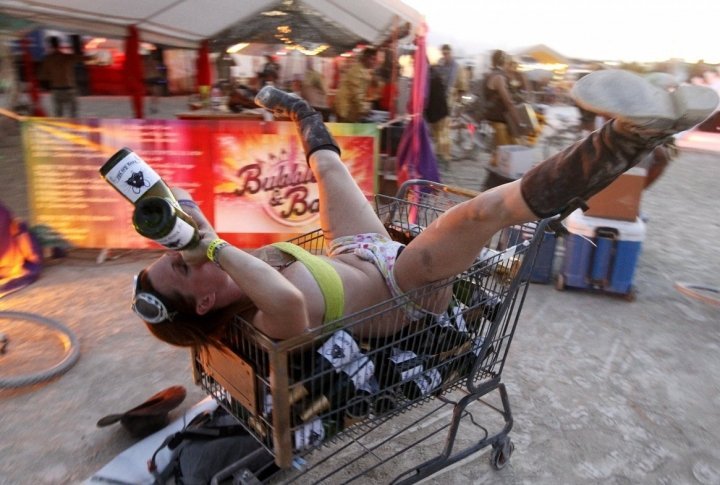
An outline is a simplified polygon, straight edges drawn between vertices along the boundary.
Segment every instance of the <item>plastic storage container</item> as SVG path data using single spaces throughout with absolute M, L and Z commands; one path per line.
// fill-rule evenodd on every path
M 562 268 L 557 281 L 557 289 L 563 289 L 567 287 L 598 290 L 605 292 L 624 295 L 630 300 L 634 299 L 633 281 L 635 270 L 645 235 L 645 225 L 639 218 L 634 222 L 585 216 L 582 211 L 577 210 L 568 217 L 566 226 L 570 234 L 566 236 Z

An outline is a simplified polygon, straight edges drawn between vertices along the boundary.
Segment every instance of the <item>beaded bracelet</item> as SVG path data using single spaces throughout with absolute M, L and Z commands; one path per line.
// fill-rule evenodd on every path
M 208 259 L 218 265 L 219 265 L 218 258 L 220 250 L 230 244 L 220 238 L 216 238 L 209 244 L 207 250 L 206 254 Z

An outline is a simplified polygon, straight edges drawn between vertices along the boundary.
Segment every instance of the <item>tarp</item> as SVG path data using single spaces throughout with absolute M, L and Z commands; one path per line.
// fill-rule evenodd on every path
M 282 18 L 291 29 L 297 16 L 283 14 L 283 8 L 291 6 L 304 8 L 310 17 L 316 17 L 317 22 L 310 22 L 310 27 L 317 31 L 323 24 L 332 26 L 340 32 L 345 32 L 352 42 L 380 43 L 386 39 L 392 29 L 394 16 L 415 26 L 422 22 L 422 14 L 398 0 L 366 0 L 360 1 L 336 0 L 245 0 L 241 2 L 236 0 L 48 0 L 41 2 L 33 0 L 0 0 L 0 13 L 19 19 L 33 22 L 38 27 L 54 28 L 75 33 L 119 38 L 124 37 L 128 26 L 136 25 L 143 41 L 178 47 L 197 48 L 201 41 L 212 38 L 238 24 L 257 26 L 262 22 L 275 17 Z M 237 43 L 250 41 L 237 38 Z
M 440 176 L 437 166 L 437 162 L 423 115 L 424 108 L 427 97 L 428 63 L 425 40 L 427 28 L 424 23 L 419 28 L 415 39 L 416 47 L 414 58 L 414 75 L 411 96 L 408 111 L 411 118 L 402 135 L 397 152 L 397 181 L 399 185 L 407 180 L 418 178 L 439 182 Z

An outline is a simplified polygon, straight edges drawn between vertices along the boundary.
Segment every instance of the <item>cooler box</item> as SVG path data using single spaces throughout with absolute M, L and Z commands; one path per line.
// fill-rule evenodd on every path
M 533 148 L 520 145 L 501 145 L 497 147 L 497 160 L 498 164 L 495 170 L 498 174 L 511 179 L 517 179 L 522 177 L 526 172 L 540 161 L 537 150 Z
M 640 204 L 647 177 L 647 168 L 634 167 L 621 175 L 612 183 L 592 197 L 587 201 L 588 209 L 584 214 L 587 216 L 628 221 L 633 223 L 639 215 Z
M 569 287 L 601 290 L 606 292 L 633 296 L 632 282 L 645 234 L 645 224 L 638 218 L 633 222 L 585 216 L 580 209 L 568 216 L 566 224 L 569 233 L 566 237 L 562 269 L 558 277 L 558 289 Z
M 550 230 L 543 233 L 543 238 L 538 247 L 538 251 L 530 274 L 529 281 L 533 283 L 539 283 L 546 284 L 552 281 L 554 258 L 556 249 L 556 234 Z M 525 240 L 531 240 L 534 234 L 526 230 L 535 227 L 534 223 L 528 223 L 521 226 L 515 226 L 503 231 L 503 240 L 499 247 L 504 248 L 514 246 L 521 243 Z M 525 229 L 524 232 L 521 228 Z

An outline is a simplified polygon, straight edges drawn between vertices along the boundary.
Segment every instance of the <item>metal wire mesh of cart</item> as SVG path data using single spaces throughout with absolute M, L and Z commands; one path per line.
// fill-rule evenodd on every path
M 195 376 L 201 386 L 237 417 L 274 457 L 281 469 L 302 463 L 312 450 L 367 434 L 392 418 L 461 387 L 474 401 L 500 385 L 500 378 L 528 286 L 528 278 L 544 227 L 542 223 L 511 227 L 496 234 L 468 271 L 447 280 L 437 282 L 349 316 L 301 336 L 276 343 L 239 318 L 227 333 L 225 349 L 206 349 L 195 352 Z M 397 197 L 378 197 L 376 211 L 394 238 L 408 243 L 445 210 L 475 194 L 437 184 L 415 181 L 401 189 Z M 444 313 L 411 320 L 404 311 L 411 304 L 428 304 L 441 294 L 449 296 L 450 303 Z M 325 243 L 321 230 L 291 240 L 314 254 L 322 253 Z M 506 423 L 501 436 L 505 437 L 512 423 L 509 409 L 502 411 Z M 361 450 L 376 457 L 377 453 L 362 445 Z M 463 414 L 466 401 L 455 415 L 458 420 Z M 486 445 L 497 443 L 485 433 Z M 449 426 L 453 440 L 458 426 Z M 393 459 L 375 458 L 381 463 Z M 508 397 L 503 393 L 504 408 Z

